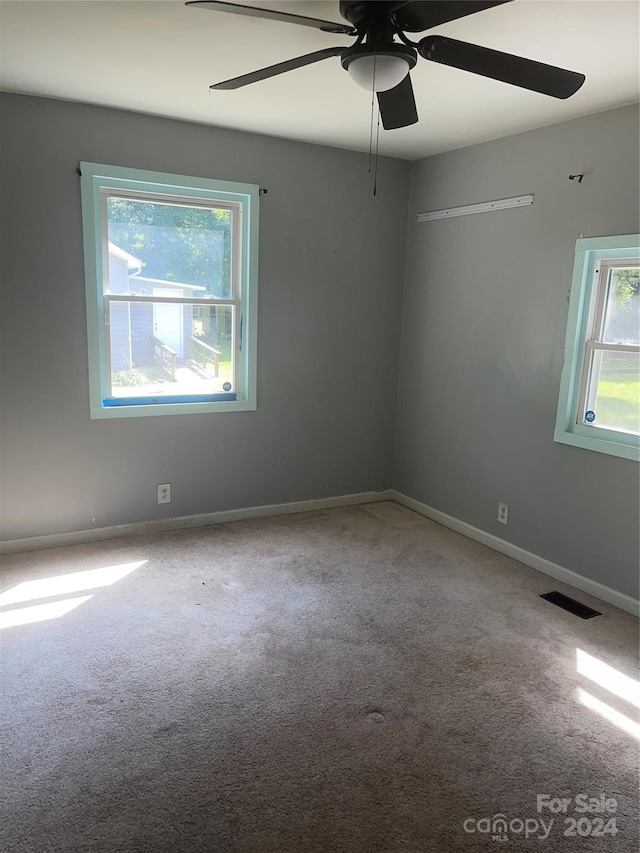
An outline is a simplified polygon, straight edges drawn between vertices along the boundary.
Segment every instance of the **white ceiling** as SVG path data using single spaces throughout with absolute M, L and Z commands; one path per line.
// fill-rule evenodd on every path
M 146 0 L 77 0 L 73 2 L 16 0 L 0 3 L 0 86 L 5 90 L 97 104 L 333 146 L 366 151 L 369 144 L 371 96 L 352 82 L 336 57 L 239 90 L 210 92 L 208 86 L 213 83 L 331 45 L 350 45 L 353 39 L 304 27 L 185 7 L 182 2 Z M 408 128 L 380 132 L 380 152 L 409 160 L 639 101 L 640 78 L 638 54 L 640 5 L 634 0 L 517 0 L 435 29 L 431 31 L 585 73 L 588 81 L 573 98 L 561 101 L 421 60 L 411 73 L 421 122 Z M 247 5 L 262 6 L 340 21 L 337 0 L 247 0 Z

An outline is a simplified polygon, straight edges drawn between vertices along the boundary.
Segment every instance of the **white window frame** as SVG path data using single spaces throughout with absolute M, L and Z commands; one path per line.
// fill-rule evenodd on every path
M 89 371 L 90 413 L 91 419 L 168 415 L 175 414 L 247 411 L 256 409 L 256 372 L 259 186 L 82 162 L 80 166 L 84 240 Z M 107 201 L 110 196 L 144 199 L 150 201 L 230 209 L 232 214 L 232 297 L 221 299 L 108 293 L 108 252 Z M 214 395 L 184 395 L 174 398 L 114 398 L 111 392 L 111 375 L 109 361 L 109 307 L 116 302 L 174 303 L 184 305 L 231 306 L 234 318 L 234 340 L 237 345 L 232 351 L 233 392 Z M 202 396 L 214 399 L 201 400 Z
M 608 279 L 608 271 L 613 267 L 626 265 L 640 256 L 640 235 L 586 238 L 577 241 L 565 345 L 565 358 L 561 381 L 554 441 L 633 460 L 640 461 L 640 436 L 620 430 L 607 429 L 585 422 L 585 412 L 592 406 L 587 398 L 593 361 L 591 354 L 607 350 L 638 352 L 640 347 L 627 344 L 607 344 L 600 340 Z

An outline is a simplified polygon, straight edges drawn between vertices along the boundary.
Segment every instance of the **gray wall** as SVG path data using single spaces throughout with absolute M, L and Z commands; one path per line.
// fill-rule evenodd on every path
M 89 528 L 128 522 L 380 489 L 390 483 L 408 191 L 409 163 L 384 158 L 380 160 L 377 198 L 373 196 L 366 155 L 78 104 L 2 94 L 2 367 L 1 414 L 2 538 L 11 538 Z M 256 183 L 270 190 L 261 205 L 258 401 L 257 412 L 93 421 L 89 420 L 80 188 L 75 169 L 81 160 Z M 156 484 L 173 483 L 173 503 L 159 507 L 156 502 Z
M 637 595 L 638 509 L 637 465 L 628 461 L 552 443 L 575 238 L 638 230 L 638 108 L 617 110 L 416 162 L 412 167 L 399 382 L 398 355 L 410 165 L 383 158 L 377 198 L 372 196 L 365 155 L 83 105 L 0 94 L 2 146 L 2 268 L 0 438 L 1 536 L 6 539 L 94 527 L 149 519 L 358 492 L 391 485 L 396 393 L 398 402 L 393 486 L 406 494 L 622 592 Z M 259 183 L 269 189 L 261 209 L 258 408 L 257 412 L 98 421 L 89 420 L 80 193 L 75 167 L 82 160 Z M 418 225 L 416 212 L 534 192 L 533 207 Z M 158 507 L 154 488 L 163 481 L 173 483 L 173 504 Z M 507 528 L 495 521 L 498 500 L 512 506 Z M 588 171 L 582 185 L 566 179 L 576 171 Z
M 575 240 L 580 237 L 634 233 L 639 229 L 638 109 L 627 107 L 423 160 L 413 164 L 408 236 L 393 487 L 418 500 L 619 591 L 638 596 L 638 465 L 633 462 L 553 442 Z M 534 192 L 534 206 L 418 224 L 416 213 Z M 498 501 L 511 504 L 507 527 L 496 522 Z M 587 172 L 582 184 L 567 180 L 570 173 Z

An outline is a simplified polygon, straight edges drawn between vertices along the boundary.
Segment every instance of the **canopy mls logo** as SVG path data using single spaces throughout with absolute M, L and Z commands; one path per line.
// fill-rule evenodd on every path
M 531 838 L 546 840 L 555 826 L 557 832 L 566 837 L 598 837 L 615 836 L 618 831 L 616 823 L 617 800 L 602 793 L 597 796 L 590 796 L 586 793 L 580 793 L 574 796 L 554 797 L 547 793 L 541 793 L 536 795 L 536 817 L 510 818 L 505 813 L 497 813 L 492 817 L 468 818 L 463 821 L 463 828 L 466 833 L 489 835 L 492 841 L 505 842 L 519 836 L 527 839 Z
M 527 838 L 547 839 L 554 823 L 553 819 L 546 821 L 541 818 L 514 818 L 510 820 L 504 813 L 498 813 L 491 818 L 486 817 L 476 820 L 468 817 L 463 824 L 464 831 L 468 833 L 478 833 L 490 835 L 493 841 L 509 841 L 509 834 L 522 835 Z

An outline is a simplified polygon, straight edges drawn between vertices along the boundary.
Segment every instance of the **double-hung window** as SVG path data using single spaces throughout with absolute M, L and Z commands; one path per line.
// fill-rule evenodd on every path
M 81 162 L 89 359 L 91 418 L 255 410 L 258 213 L 259 190 L 257 186 Z
M 564 364 L 555 434 L 556 441 L 632 459 L 640 457 L 640 235 L 577 240 L 573 280 L 570 301 Z

